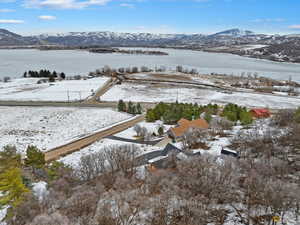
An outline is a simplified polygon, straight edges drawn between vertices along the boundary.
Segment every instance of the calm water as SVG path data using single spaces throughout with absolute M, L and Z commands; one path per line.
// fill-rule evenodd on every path
M 169 56 L 157 56 L 114 54 L 101 54 L 89 53 L 85 51 L 50 51 L 28 50 L 0 50 L 0 79 L 5 76 L 16 77 L 20 77 L 26 70 L 37 70 L 44 69 L 55 70 L 59 72 L 64 72 L 68 75 L 84 74 L 107 65 L 114 67 L 140 66 L 145 65 L 151 67 L 167 66 L 167 68 L 174 68 L 178 65 L 182 65 L 187 67 L 196 68 L 201 72 L 208 73 L 216 73 L 239 74 L 242 72 L 257 72 L 262 76 L 267 76 L 279 79 L 288 79 L 291 75 L 293 79 L 300 82 L 300 64 L 282 63 L 268 61 L 248 58 L 229 54 L 197 52 L 186 50 L 170 50 L 162 49 L 161 51 L 169 52 Z

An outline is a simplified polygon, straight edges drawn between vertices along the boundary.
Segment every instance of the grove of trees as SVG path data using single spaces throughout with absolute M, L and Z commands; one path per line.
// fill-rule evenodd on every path
M 142 114 L 142 108 L 140 103 L 135 104 L 130 101 L 129 101 L 127 105 L 123 100 L 119 100 L 118 105 L 118 111 L 121 112 L 126 112 L 130 114 L 136 115 L 137 114 Z
M 60 77 L 61 79 L 65 79 L 66 77 L 65 73 L 61 72 L 63 73 L 58 73 L 55 71 L 52 72 L 48 70 L 33 71 L 29 70 L 28 72 L 24 72 L 23 77 L 27 77 L 40 78 L 49 78 L 49 80 L 54 81 L 54 79 Z
M 147 122 L 153 122 L 157 120 L 162 120 L 166 124 L 175 124 L 182 118 L 184 118 L 190 120 L 200 118 L 201 113 L 205 112 L 207 116 L 208 115 L 215 115 L 218 113 L 219 107 L 216 105 L 209 104 L 209 105 L 202 106 L 197 104 L 179 103 L 178 102 L 174 103 L 169 103 L 171 104 L 161 102 L 155 106 L 155 108 L 147 110 L 146 118 Z
M 251 113 L 248 111 L 246 107 L 242 107 L 235 104 L 234 104 L 231 103 L 227 104 L 223 110 L 223 111 L 222 115 L 232 122 L 240 121 L 242 125 L 247 125 L 252 123 L 253 121 Z

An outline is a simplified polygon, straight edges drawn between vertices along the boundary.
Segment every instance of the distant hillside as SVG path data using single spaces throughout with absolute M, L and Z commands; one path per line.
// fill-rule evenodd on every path
M 263 58 L 280 61 L 298 62 L 300 57 L 299 49 L 300 35 L 275 35 L 257 34 L 251 31 L 238 29 L 232 29 L 216 33 L 211 35 L 195 34 L 161 34 L 139 33 L 122 33 L 105 31 L 95 32 L 72 32 L 57 34 L 43 34 L 35 36 L 22 36 L 0 28 L 0 47 L 11 46 L 47 45 L 50 45 L 79 48 L 80 47 L 90 47 L 94 46 L 107 47 L 166 47 L 183 48 L 212 51 L 225 52 L 229 52 L 234 54 L 245 55 L 259 58 Z M 231 50 L 236 46 L 243 46 L 246 45 L 267 45 L 258 51 L 256 50 Z M 228 50 L 222 50 L 224 46 Z
M 31 37 L 24 37 L 20 35 L 16 34 L 4 29 L 0 29 L 0 46 L 13 46 L 34 45 L 39 44 L 39 40 L 37 38 Z

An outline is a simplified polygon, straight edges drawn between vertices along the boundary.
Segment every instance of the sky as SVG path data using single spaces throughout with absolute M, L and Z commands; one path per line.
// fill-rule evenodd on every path
M 21 34 L 26 35 L 46 33 L 57 33 L 75 31 L 102 31 L 150 33 L 198 33 L 209 34 L 233 28 L 247 29 L 257 33 L 278 34 L 300 33 L 300 0 L 0 0 L 0 27 Z

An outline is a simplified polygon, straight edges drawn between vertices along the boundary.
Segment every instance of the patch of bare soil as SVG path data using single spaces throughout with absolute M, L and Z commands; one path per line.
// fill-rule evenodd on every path
M 201 143 L 196 143 L 190 147 L 192 148 L 190 149 L 198 149 L 209 150 L 210 149 L 206 143 L 205 142 L 199 142 Z
M 11 93 L 11 94 L 15 93 L 19 93 L 29 91 L 39 90 L 44 88 L 46 87 L 41 88 L 43 87 L 32 87 L 28 88 L 22 88 L 16 91 L 12 92 Z
M 188 76 L 183 74 L 182 75 L 172 74 L 149 74 L 149 78 L 154 77 L 152 78 L 159 79 L 175 80 L 184 81 L 189 81 L 193 80 Z

